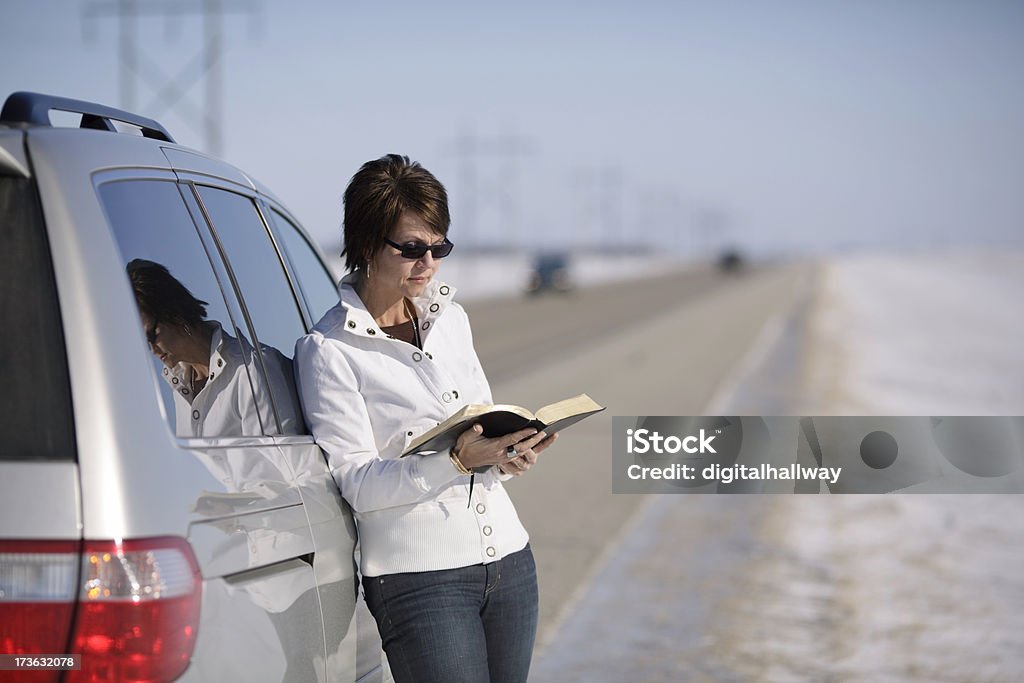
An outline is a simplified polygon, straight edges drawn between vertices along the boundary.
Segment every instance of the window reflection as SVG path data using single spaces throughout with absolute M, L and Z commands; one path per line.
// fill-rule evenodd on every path
M 178 437 L 226 437 L 305 433 L 289 358 L 277 349 L 264 344 L 254 345 L 240 314 L 241 307 L 219 261 L 207 252 L 185 200 L 193 197 L 186 185 L 184 198 L 175 182 L 152 180 L 124 180 L 104 184 L 98 189 L 126 264 L 140 313 L 140 321 L 153 359 L 167 418 Z M 280 327 L 261 314 L 268 329 L 286 330 L 287 350 L 291 350 L 297 336 L 292 319 L 283 318 Z M 243 290 L 250 308 L 262 299 L 263 289 Z M 284 278 L 280 264 L 275 265 L 278 277 Z M 267 280 L 273 279 L 273 271 L 267 271 Z
M 275 229 L 275 233 L 287 254 L 291 264 L 293 275 L 298 279 L 311 321 L 318 321 L 332 307 L 339 302 L 337 286 L 312 247 L 293 224 L 278 211 L 273 209 L 272 213 Z
M 223 248 L 244 299 L 258 339 L 273 347 L 291 352 L 296 340 L 306 332 L 278 255 L 252 200 L 244 196 L 211 187 L 197 187 L 199 194 Z
M 163 366 L 161 372 L 173 395 L 176 434 L 187 437 L 236 436 L 262 433 L 262 424 L 273 424 L 274 418 L 269 409 L 269 401 L 254 400 L 245 362 L 252 355 L 253 349 L 246 340 L 237 338 L 228 333 L 219 321 L 207 319 L 207 302 L 197 298 L 161 264 L 143 259 L 134 259 L 126 266 L 150 350 Z M 280 381 L 291 372 L 290 361 L 268 349 L 264 355 L 274 381 Z
M 283 351 L 291 353 L 297 339 L 305 333 L 305 327 L 281 260 L 260 214 L 251 198 L 214 187 L 198 186 L 197 190 L 239 289 L 259 344 L 268 378 L 266 389 L 273 396 L 283 435 L 306 433 L 291 368 L 291 360 Z M 257 388 L 257 397 L 264 387 Z

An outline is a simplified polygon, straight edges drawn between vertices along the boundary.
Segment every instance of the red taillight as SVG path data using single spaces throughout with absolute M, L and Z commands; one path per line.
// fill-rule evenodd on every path
M 80 541 L 20 541 L 0 540 L 0 654 L 29 655 L 66 653 L 77 588 Z M 57 671 L 42 671 L 26 672 L 2 671 L 0 681 L 56 681 L 61 674 Z
M 187 668 L 196 640 L 201 599 L 201 577 L 192 549 L 183 538 L 168 537 L 117 542 L 86 542 L 82 558 L 81 592 L 70 652 L 82 655 L 82 670 L 68 673 L 68 680 L 77 683 L 88 681 L 173 681 Z
M 68 682 L 117 681 L 147 682 L 172 681 L 185 672 L 195 646 L 201 601 L 201 578 L 193 552 L 185 540 L 176 536 L 150 539 L 118 541 L 52 542 L 0 541 L 0 654 L 81 654 L 81 669 L 76 671 L 0 672 L 0 681 L 55 681 L 64 673 Z

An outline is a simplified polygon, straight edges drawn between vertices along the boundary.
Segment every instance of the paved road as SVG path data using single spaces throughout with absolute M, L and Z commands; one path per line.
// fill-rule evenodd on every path
M 465 306 L 473 323 L 477 350 L 492 385 L 499 385 L 504 381 L 535 369 L 542 368 L 576 352 L 579 348 L 626 332 L 733 283 L 736 278 L 724 275 L 709 267 L 697 266 L 680 272 L 647 279 L 596 285 L 564 294 L 473 302 Z
M 491 379 L 495 401 L 534 408 L 584 391 L 609 409 L 569 430 L 529 475 L 509 483 L 508 489 L 531 536 L 538 564 L 541 598 L 540 650 L 551 639 L 606 549 L 615 549 L 623 526 L 648 497 L 611 494 L 611 456 L 609 439 L 612 415 L 700 415 L 721 386 L 731 379 L 766 326 L 789 314 L 812 268 L 806 265 L 758 269 L 732 278 L 705 269 L 640 282 L 618 283 L 565 296 L 497 303 L 480 302 L 467 307 L 472 320 L 479 355 Z

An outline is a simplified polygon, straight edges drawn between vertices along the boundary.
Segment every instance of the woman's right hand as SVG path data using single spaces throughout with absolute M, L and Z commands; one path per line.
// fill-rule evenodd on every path
M 468 469 L 492 465 L 500 465 L 510 460 L 507 450 L 508 446 L 516 446 L 517 457 L 542 441 L 545 435 L 532 427 L 517 431 L 501 437 L 487 438 L 483 436 L 483 429 L 481 425 L 475 424 L 460 435 L 453 450 L 460 462 Z

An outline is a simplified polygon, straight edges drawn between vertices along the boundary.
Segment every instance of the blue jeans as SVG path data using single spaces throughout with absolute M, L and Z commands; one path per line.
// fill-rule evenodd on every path
M 526 683 L 537 629 L 538 601 L 535 562 L 528 544 L 524 549 L 495 562 L 447 570 L 394 574 L 376 577 L 363 577 L 366 602 L 377 623 L 392 672 L 397 683 Z

